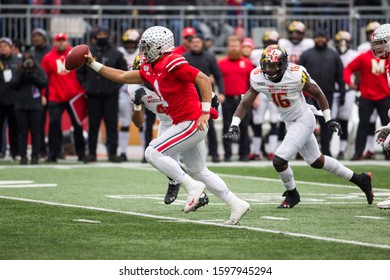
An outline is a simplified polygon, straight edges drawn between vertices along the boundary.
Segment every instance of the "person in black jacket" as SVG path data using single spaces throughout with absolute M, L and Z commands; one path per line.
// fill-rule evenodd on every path
M 48 83 L 48 79 L 44 71 L 34 59 L 30 52 L 23 53 L 22 62 L 11 81 L 11 87 L 15 89 L 15 110 L 19 133 L 18 137 L 19 151 L 21 157 L 20 164 L 27 164 L 27 145 L 28 133 L 30 130 L 31 136 L 32 147 L 31 158 L 31 164 L 38 164 L 39 157 L 41 132 L 40 130 L 42 119 L 42 114 L 43 108 L 41 90 L 46 87 Z
M 187 59 L 187 60 L 190 65 L 198 69 L 214 80 L 218 88 L 218 92 L 222 94 L 224 93 L 224 85 L 221 72 L 217 63 L 215 56 L 210 52 L 204 50 L 204 44 L 203 37 L 198 34 L 192 38 L 190 42 L 190 50 L 182 55 Z M 218 151 L 218 143 L 215 129 L 214 124 L 214 120 L 210 118 L 208 122 L 209 123 L 208 140 L 209 155 L 211 155 L 213 162 L 220 162 Z M 198 94 L 200 98 L 199 90 L 197 87 Z M 214 97 L 214 100 L 217 101 L 217 97 Z
M 106 130 L 108 157 L 109 162 L 121 162 L 120 158 L 117 154 L 118 140 L 118 134 L 117 130 L 119 105 L 118 107 L 119 90 L 121 85 L 104 78 L 88 67 L 85 66 L 77 70 L 77 77 L 86 90 L 87 98 L 87 104 L 89 123 L 88 143 L 89 153 L 86 157 L 85 163 L 97 161 L 96 153 L 98 136 L 101 120 L 103 118 Z M 127 71 L 127 63 L 124 58 L 122 53 L 110 44 L 109 39 L 109 30 L 105 27 L 99 26 L 95 33 L 96 45 L 92 46 L 91 51 L 96 56 L 96 60 L 101 62 L 108 66 Z
M 311 76 L 317 83 L 324 93 L 331 108 L 332 107 L 333 99 L 333 95 L 335 91 L 335 85 L 337 82 L 340 93 L 340 102 L 342 103 L 343 99 L 345 96 L 345 84 L 343 78 L 343 72 L 344 68 L 342 62 L 338 53 L 332 49 L 328 48 L 327 43 L 329 38 L 327 33 L 325 30 L 319 29 L 314 32 L 314 38 L 315 46 L 302 53 L 300 58 L 298 64 L 304 66 L 311 75 Z M 331 156 L 330 149 L 331 132 L 328 128 L 323 118 L 318 118 L 320 126 L 321 150 L 324 155 Z M 308 103 L 315 103 L 313 99 L 307 98 Z M 318 108 L 318 104 L 314 104 Z
M 21 62 L 21 58 L 19 58 L 13 55 L 11 50 L 12 42 L 9 38 L 4 37 L 0 39 L 0 132 L 2 132 L 5 119 L 8 121 L 10 149 L 10 153 L 11 157 L 15 160 L 19 153 L 18 148 L 18 132 L 17 125 L 14 108 L 14 97 L 15 93 L 10 84 L 12 78 Z M 2 145 L 2 137 L 0 137 L 0 148 Z
M 41 63 L 44 56 L 52 50 L 52 46 L 48 44 L 47 39 L 47 32 L 41 28 L 37 28 L 32 31 L 31 40 L 32 38 L 32 52 L 34 56 L 36 62 Z M 45 158 L 48 152 L 48 145 L 45 140 L 46 136 L 45 130 L 45 126 L 47 118 L 48 107 L 47 103 L 49 91 L 47 87 L 44 97 L 42 96 L 43 105 L 42 116 L 40 131 L 41 142 L 40 147 L 40 157 Z M 61 151 L 58 153 L 60 154 L 63 152 Z

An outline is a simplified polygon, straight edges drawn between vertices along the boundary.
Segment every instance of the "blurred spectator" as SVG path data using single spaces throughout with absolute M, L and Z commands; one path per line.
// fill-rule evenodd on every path
M 18 131 L 16 117 L 14 107 L 15 95 L 15 91 L 11 87 L 11 82 L 12 78 L 15 74 L 17 69 L 21 63 L 21 59 L 13 55 L 11 50 L 12 44 L 12 40 L 6 37 L 2 37 L 0 40 L 0 131 L 3 131 L 3 126 L 5 122 L 5 119 L 7 119 L 8 125 L 8 132 L 10 148 L 10 156 L 15 160 L 19 154 L 18 145 Z M 2 145 L 3 137 L 0 137 L 0 148 Z
M 128 85 L 124 84 L 120 89 L 119 98 L 119 115 L 120 129 L 118 137 L 119 141 L 120 158 L 122 162 L 127 160 L 126 153 L 130 135 L 129 131 L 131 122 L 132 108 L 132 103 L 127 92 Z M 140 37 L 140 33 L 135 29 L 129 29 L 124 32 L 122 36 L 122 46 L 118 47 L 118 49 L 123 55 L 127 63 L 128 69 L 130 69 L 133 65 L 134 58 L 138 55 L 139 50 L 138 48 L 138 44 Z
M 328 101 L 330 108 L 332 108 L 333 100 L 333 95 L 335 91 L 335 84 L 337 84 L 340 92 L 340 96 L 345 96 L 345 84 L 343 78 L 343 70 L 344 68 L 340 58 L 337 52 L 327 46 L 329 37 L 327 31 L 319 29 L 314 32 L 314 38 L 315 46 L 307 51 L 303 52 L 299 60 L 298 64 L 304 66 L 311 75 L 311 76 L 322 90 Z M 331 156 L 330 151 L 330 143 L 332 132 L 328 127 L 323 118 L 319 116 L 320 134 L 321 150 L 324 155 Z M 319 105 L 312 101 L 317 108 Z M 307 99 L 310 101 L 313 99 Z
M 345 159 L 345 153 L 347 149 L 349 135 L 348 126 L 348 122 L 352 114 L 352 110 L 354 106 L 355 102 L 355 98 L 357 94 L 357 91 L 353 89 L 349 89 L 346 85 L 346 91 L 345 96 L 341 95 L 338 89 L 338 85 L 336 85 L 336 91 L 334 94 L 332 110 L 332 118 L 336 120 L 340 123 L 343 133 L 340 137 L 340 144 L 337 159 L 341 160 Z M 346 67 L 359 53 L 358 51 L 350 48 L 352 37 L 350 33 L 346 31 L 342 30 L 335 35 L 334 40 L 336 49 L 339 54 L 344 67 Z M 355 82 L 355 75 L 352 80 Z
M 213 85 L 217 85 L 219 94 L 224 94 L 224 85 L 221 72 L 217 63 L 215 56 L 211 53 L 204 50 L 203 45 L 204 44 L 202 36 L 198 34 L 193 37 L 190 42 L 190 47 L 189 51 L 184 53 L 183 55 L 191 65 L 198 69 L 211 78 L 213 82 Z M 212 162 L 220 162 L 218 151 L 218 144 L 217 137 L 214 124 L 214 121 L 211 117 L 208 122 L 209 123 L 208 138 L 208 142 L 209 154 L 212 158 Z M 197 87 L 198 94 L 201 99 L 200 93 Z
M 12 40 L 13 43 L 11 49 L 13 55 L 19 57 L 17 58 L 22 58 L 22 53 L 23 45 L 21 41 L 17 39 Z
M 95 1 L 93 0 L 61 0 L 61 5 L 64 6 L 74 6 L 72 7 L 83 5 L 93 5 Z M 91 11 L 78 9 L 62 9 L 61 12 L 63 14 L 86 14 L 92 13 Z M 119 1 L 114 1 L 117 2 Z
M 185 27 L 182 31 L 182 41 L 181 45 L 177 46 L 173 51 L 173 53 L 180 54 L 182 54 L 190 50 L 190 43 L 192 38 L 196 35 L 196 30 L 192 27 Z
M 375 133 L 376 123 L 378 116 L 377 110 L 375 108 L 369 120 L 369 127 L 365 149 L 364 153 L 363 154 L 363 159 L 374 159 L 375 157 Z M 371 49 L 371 45 L 370 43 L 371 37 L 375 29 L 377 29 L 380 25 L 380 23 L 376 21 L 371 21 L 365 26 L 366 41 L 359 45 L 357 49 L 359 53 L 363 53 Z M 359 81 L 354 82 L 358 85 Z M 359 78 L 360 78 L 360 75 L 355 75 Z
M 251 54 L 255 47 L 255 46 L 254 42 L 252 38 L 247 37 L 247 38 L 244 39 L 241 45 L 241 52 L 243 56 L 249 59 L 251 58 Z
M 78 80 L 85 86 L 87 97 L 87 101 L 89 124 L 88 143 L 89 153 L 86 158 L 85 163 L 98 161 L 96 157 L 98 137 L 101 121 L 103 119 L 106 130 L 106 143 L 108 151 L 108 160 L 111 162 L 121 162 L 120 156 L 117 156 L 118 138 L 118 128 L 117 130 L 119 107 L 119 90 L 121 85 L 106 79 L 98 74 L 87 66 L 84 66 L 77 70 Z M 102 62 L 108 66 L 126 71 L 128 68 L 122 53 L 110 44 L 110 32 L 108 28 L 100 25 L 96 31 L 96 45 L 91 47 L 91 52 L 96 56 L 96 60 Z
M 375 57 L 370 49 L 358 56 L 347 65 L 344 71 L 344 79 L 349 88 L 357 90 L 359 88 L 351 78 L 352 74 L 356 72 L 360 72 L 360 83 L 359 87 L 361 94 L 359 101 L 359 123 L 356 138 L 355 151 L 351 160 L 363 160 L 363 154 L 367 139 L 367 135 L 369 130 L 370 117 L 374 109 L 376 109 L 383 125 L 387 124 L 388 118 L 387 112 L 390 107 L 390 91 L 388 84 L 385 70 L 386 60 Z
M 209 37 L 213 38 L 214 44 L 217 46 L 225 46 L 228 38 L 234 33 L 234 29 L 230 24 L 229 26 L 228 20 L 224 18 L 219 15 L 216 17 L 217 10 L 211 10 L 199 9 L 199 20 L 195 20 L 193 25 L 196 29 L 200 31 L 205 38 Z M 227 5 L 226 0 L 216 0 L 212 1 L 208 0 L 196 0 L 196 5 L 198 6 L 215 7 L 226 7 Z
M 47 32 L 43 29 L 37 28 L 32 31 L 32 48 L 31 50 L 33 54 L 36 61 L 41 64 L 44 56 L 52 50 L 52 48 L 47 42 Z M 40 146 L 40 157 L 44 159 L 47 155 L 48 146 L 46 142 L 46 126 L 48 107 L 47 103 L 49 91 L 48 87 L 46 90 L 42 91 L 42 102 L 43 106 L 41 123 L 40 132 L 41 141 Z
M 209 35 L 205 36 L 204 37 L 204 50 L 207 51 L 214 53 L 215 53 L 213 47 L 213 40 L 211 36 Z
M 38 62 L 35 61 L 31 53 L 25 52 L 23 55 L 22 62 L 16 72 L 11 82 L 11 86 L 16 90 L 15 97 L 15 110 L 19 133 L 18 142 L 21 159 L 20 160 L 20 164 L 27 164 L 28 160 L 27 155 L 27 145 L 28 133 L 31 133 L 32 152 L 31 153 L 31 164 L 38 164 L 40 148 L 40 130 L 42 118 L 42 112 L 43 108 L 42 103 L 42 89 L 47 87 L 48 81 L 46 74 L 41 67 Z
M 220 101 L 222 105 L 223 123 L 223 135 L 227 133 L 234 113 L 241 100 L 241 95 L 246 93 L 249 87 L 248 83 L 250 76 L 250 74 L 254 67 L 250 60 L 241 55 L 241 39 L 234 35 L 229 38 L 227 44 L 227 56 L 218 61 L 218 64 L 221 70 L 224 82 L 225 93 L 219 95 Z M 239 142 L 239 161 L 247 161 L 249 153 L 249 142 L 248 127 L 251 114 L 247 114 L 240 124 L 241 136 Z M 231 161 L 232 153 L 232 143 L 230 140 L 223 138 L 224 152 L 225 150 L 224 160 L 228 162 Z
M 84 140 L 82 127 L 76 120 L 75 115 L 70 106 L 69 101 L 77 95 L 84 93 L 85 91 L 77 80 L 75 71 L 68 71 L 65 69 L 64 62 L 67 55 L 71 49 L 66 33 L 57 33 L 54 39 L 54 46 L 50 52 L 43 57 L 42 66 L 49 80 L 48 89 L 49 87 L 48 103 L 49 117 L 49 154 L 45 162 L 57 163 L 62 142 L 62 131 L 61 127 L 62 119 L 62 115 L 65 109 L 66 109 L 71 119 L 74 132 L 75 145 L 78 161 L 83 161 L 85 156 L 85 140 Z
M 61 0 L 29 0 L 33 6 L 35 6 L 37 7 L 32 10 L 33 12 L 33 14 L 60 14 L 60 10 L 58 9 L 43 9 L 38 6 L 46 5 L 50 5 L 57 6 L 61 5 Z

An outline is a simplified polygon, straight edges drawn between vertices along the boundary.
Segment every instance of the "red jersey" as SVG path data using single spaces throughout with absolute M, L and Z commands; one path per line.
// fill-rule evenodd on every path
M 360 73 L 360 88 L 361 96 L 366 99 L 374 101 L 384 99 L 390 95 L 390 90 L 388 85 L 386 73 L 385 72 L 386 60 L 376 57 L 372 54 L 371 50 L 366 51 L 358 56 L 347 65 L 344 70 L 343 75 L 344 80 L 346 84 L 351 84 L 351 76 L 354 72 L 359 71 Z
M 387 58 L 386 61 L 387 61 L 386 65 L 387 63 L 386 69 L 386 73 L 388 85 L 389 89 L 390 87 L 390 59 Z
M 198 120 L 202 113 L 201 108 L 199 108 L 199 98 L 194 83 L 199 70 L 189 65 L 185 58 L 180 55 L 170 53 L 162 56 L 162 57 L 157 63 L 153 65 L 149 63 L 143 63 L 140 70 L 141 77 L 145 82 L 149 82 L 153 87 L 155 91 L 163 101 L 163 105 L 166 110 L 168 115 L 172 118 L 173 124 L 177 124 L 186 121 Z
M 77 79 L 75 70 L 69 71 L 65 69 L 65 63 L 64 63 L 66 55 L 70 52 L 71 47 L 69 46 L 66 51 L 61 53 L 57 51 L 57 50 L 54 46 L 51 52 L 47 53 L 42 60 L 42 67 L 46 74 L 49 80 L 49 95 L 48 97 L 49 101 L 58 102 L 69 102 L 72 98 L 78 94 L 85 92 L 84 88 L 80 84 Z
M 222 73 L 224 82 L 225 90 L 224 94 L 228 96 L 234 96 L 244 94 L 248 90 L 249 86 L 250 74 L 254 67 L 251 61 L 247 58 L 243 57 L 237 60 L 232 60 L 227 57 L 219 60 L 218 64 Z
M 180 55 L 188 51 L 183 47 L 185 46 L 181 45 L 179 46 L 174 49 L 173 49 L 172 53 L 176 54 L 180 54 Z

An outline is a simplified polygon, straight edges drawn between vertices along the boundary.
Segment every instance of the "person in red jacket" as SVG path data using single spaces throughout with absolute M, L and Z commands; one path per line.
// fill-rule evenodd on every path
M 172 53 L 178 54 L 182 54 L 181 55 L 190 50 L 190 43 L 192 38 L 196 35 L 196 31 L 194 28 L 190 27 L 185 27 L 182 32 L 182 44 L 173 49 Z
M 69 103 L 71 99 L 77 95 L 85 93 L 84 89 L 80 84 L 77 79 L 75 71 L 69 71 L 65 69 L 65 59 L 71 48 L 65 33 L 59 33 L 55 36 L 54 45 L 51 51 L 44 56 L 42 62 L 42 66 L 49 80 L 48 88 L 49 92 L 48 100 L 49 116 L 49 154 L 45 162 L 57 162 L 62 140 L 62 135 L 61 124 L 62 114 L 66 108 L 71 119 L 74 130 L 75 146 L 79 161 L 83 161 L 85 156 L 85 140 L 83 136 L 82 126 L 78 123 Z
M 227 45 L 227 56 L 218 61 L 218 65 L 221 70 L 224 82 L 225 93 L 218 96 L 222 105 L 223 123 L 223 134 L 227 134 L 234 113 L 241 100 L 241 95 L 247 91 L 249 87 L 249 80 L 251 71 L 255 68 L 250 60 L 242 55 L 241 50 L 241 39 L 234 35 L 229 37 Z M 250 113 L 245 116 L 245 117 L 240 124 L 241 136 L 239 140 L 239 161 L 248 161 L 249 151 L 249 141 L 248 128 L 251 117 Z M 228 139 L 223 139 L 223 144 L 225 153 L 224 160 L 228 162 L 231 161 L 232 151 L 232 142 Z
M 343 74 L 345 83 L 353 90 L 360 89 L 361 95 L 359 99 L 359 123 L 356 137 L 355 152 L 351 160 L 359 160 L 363 159 L 363 152 L 365 148 L 367 136 L 369 129 L 369 123 L 370 117 L 374 109 L 376 109 L 383 124 L 387 123 L 388 117 L 387 112 L 390 107 L 390 87 L 389 89 L 385 70 L 386 60 L 376 57 L 370 49 L 355 58 L 346 67 Z M 360 84 L 359 86 L 354 83 L 351 78 L 352 74 L 356 72 L 360 72 Z

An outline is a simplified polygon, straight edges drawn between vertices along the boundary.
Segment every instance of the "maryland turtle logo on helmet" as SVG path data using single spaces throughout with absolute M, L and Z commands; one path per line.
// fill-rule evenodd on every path
M 285 49 L 280 47 L 277 45 L 271 45 L 265 48 L 260 59 L 260 64 L 263 74 L 266 79 L 276 83 L 280 81 L 284 74 L 287 68 L 288 64 L 288 55 Z

